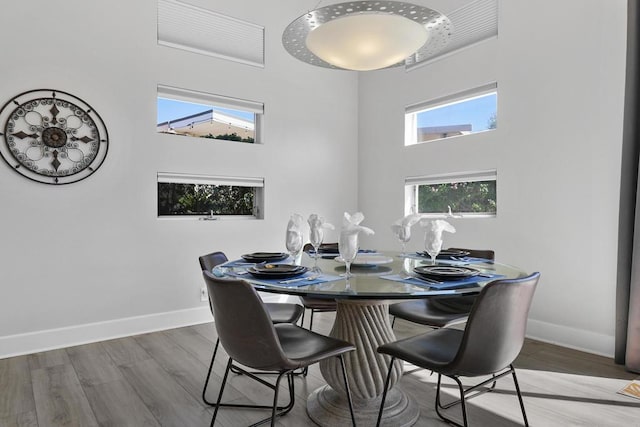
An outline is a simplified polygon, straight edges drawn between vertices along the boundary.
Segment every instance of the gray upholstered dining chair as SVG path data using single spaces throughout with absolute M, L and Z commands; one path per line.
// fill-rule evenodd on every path
M 273 323 L 294 323 L 299 320 L 304 311 L 303 307 L 297 304 L 283 303 L 263 303 Z M 199 257 L 199 261 L 201 270 L 211 272 L 216 267 L 228 261 L 227 257 L 223 252 L 217 251 Z M 217 338 L 204 385 L 202 393 L 203 402 L 208 405 L 213 406 L 214 404 L 206 399 L 206 393 L 220 341 Z M 210 297 L 209 304 L 213 315 L 213 305 Z
M 529 426 L 513 362 L 520 352 L 524 341 L 528 314 L 540 274 L 535 273 L 525 278 L 496 280 L 486 285 L 479 294 L 469 316 L 465 329 L 446 328 L 436 329 L 420 335 L 382 345 L 376 351 L 391 357 L 390 367 L 396 359 L 403 360 L 422 368 L 429 369 L 438 374 L 435 408 L 437 413 L 443 420 L 458 426 L 468 426 L 466 400 L 477 395 L 494 389 L 495 381 L 508 374 L 512 375 L 525 426 Z M 461 398 L 443 406 L 441 400 L 441 375 L 452 378 L 457 384 Z M 463 424 L 445 416 L 440 410 L 461 404 Z M 465 389 L 458 377 L 474 377 L 491 375 L 489 379 Z M 390 377 L 392 371 L 390 368 L 386 381 L 378 418 L 379 425 L 383 410 Z M 490 383 L 494 384 L 489 388 L 483 387 Z M 467 397 L 470 392 L 476 393 Z
M 222 404 L 221 400 L 231 366 L 235 362 L 252 369 L 279 373 L 274 385 L 239 367 L 238 369 L 244 374 L 274 390 L 274 396 L 270 417 L 254 425 L 270 420 L 273 427 L 276 417 L 286 414 L 293 408 L 295 399 L 293 371 L 335 356 L 340 360 L 353 426 L 355 422 L 350 391 L 343 358 L 343 354 L 356 349 L 351 343 L 315 333 L 291 323 L 273 324 L 264 304 L 251 284 L 243 280 L 217 277 L 207 271 L 202 271 L 212 303 L 216 329 L 222 345 L 229 357 L 210 426 L 213 426 L 220 407 L 225 406 L 245 408 L 259 406 L 227 403 Z M 289 404 L 283 407 L 277 407 L 279 385 L 285 375 L 288 381 L 290 398 Z
M 397 317 L 398 318 L 423 325 L 435 328 L 439 328 L 446 327 L 466 322 L 469 313 L 476 299 L 476 295 L 449 297 L 426 299 L 420 299 L 393 304 L 389 306 L 389 313 L 394 316 L 392 327 Z M 456 250 L 469 252 L 469 256 L 476 258 L 481 258 L 491 260 L 495 260 L 495 254 L 493 250 L 481 250 L 457 248 L 449 248 L 449 250 Z

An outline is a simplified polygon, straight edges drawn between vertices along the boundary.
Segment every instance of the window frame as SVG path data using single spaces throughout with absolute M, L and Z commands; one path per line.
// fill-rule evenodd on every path
M 430 100 L 409 105 L 405 107 L 405 131 L 404 146 L 411 146 L 454 138 L 462 137 L 494 130 L 498 128 L 481 130 L 467 134 L 438 138 L 425 141 L 418 141 L 418 115 L 423 112 L 463 102 L 468 101 L 494 93 L 498 96 L 498 86 L 496 81 L 491 83 L 469 89 L 453 94 Z M 496 120 L 497 118 L 497 101 L 496 99 Z
M 254 114 L 254 143 L 244 141 L 241 143 L 250 144 L 263 144 L 263 135 L 264 103 L 260 102 L 210 93 L 158 84 L 157 88 L 156 107 L 159 99 L 165 99 L 175 101 L 191 103 L 211 107 L 217 107 L 235 110 Z M 210 139 L 216 141 L 242 142 L 223 139 Z M 166 134 L 168 133 L 158 131 L 158 126 L 161 123 L 156 123 L 156 132 Z M 195 137 L 191 136 L 193 138 L 205 138 L 203 137 Z M 189 136 L 180 134 L 179 136 Z
M 249 187 L 255 188 L 253 214 L 251 215 L 198 215 L 160 215 L 157 209 L 159 198 L 158 191 L 156 188 L 156 215 L 158 219 L 205 220 L 236 220 L 240 219 L 259 220 L 264 219 L 264 183 L 265 179 L 262 177 L 243 177 L 219 176 L 179 173 L 157 172 L 157 185 L 163 183 L 186 184 L 192 184 L 236 186 Z
M 422 176 L 406 177 L 404 187 L 405 191 L 405 195 L 404 199 L 405 203 L 404 210 L 406 216 L 414 211 L 419 213 L 418 208 L 419 201 L 418 192 L 419 185 L 433 185 L 466 182 L 495 181 L 496 185 L 496 196 L 497 194 L 497 170 L 493 169 L 491 170 L 473 171 L 450 173 Z M 467 212 L 453 212 L 453 216 L 461 218 L 496 218 L 498 212 L 497 199 L 496 201 L 496 212 L 492 213 L 482 212 L 483 213 Z M 421 213 L 419 214 L 427 218 L 441 218 L 448 215 L 446 211 L 442 213 Z

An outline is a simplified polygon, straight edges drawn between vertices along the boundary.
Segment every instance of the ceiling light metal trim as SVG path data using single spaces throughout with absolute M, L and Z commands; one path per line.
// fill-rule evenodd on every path
M 355 1 L 330 5 L 305 13 L 287 26 L 282 37 L 282 43 L 289 54 L 301 61 L 317 66 L 335 69 L 345 69 L 333 65 L 319 58 L 306 47 L 306 36 L 314 29 L 327 22 L 346 16 L 371 13 L 397 15 L 401 16 L 425 26 L 429 34 L 427 41 L 418 51 L 407 58 L 391 66 L 412 65 L 428 59 L 446 46 L 450 39 L 453 31 L 452 23 L 446 16 L 435 10 L 410 3 L 394 1 Z

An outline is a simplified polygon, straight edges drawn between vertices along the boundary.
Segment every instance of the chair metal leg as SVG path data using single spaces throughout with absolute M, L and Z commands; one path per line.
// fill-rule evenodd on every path
M 528 420 L 526 414 L 523 400 L 522 396 L 517 379 L 516 373 L 514 368 L 513 365 L 510 365 L 515 386 L 517 395 L 520 405 L 524 421 L 524 423 L 525 427 L 529 427 Z
M 213 427 L 215 422 L 220 405 L 220 403 L 224 389 L 228 376 L 229 371 L 233 361 L 231 358 L 229 358 L 227 364 L 225 371 L 225 372 L 221 385 L 217 400 L 215 406 L 214 413 L 211 420 L 210 427 Z
M 280 382 L 284 374 L 281 373 L 278 377 L 275 384 L 274 397 L 272 412 L 271 419 L 271 427 L 275 427 L 276 410 L 278 398 Z
M 256 427 L 267 422 L 271 421 L 271 425 L 273 426 L 276 418 L 283 416 L 290 412 L 294 405 L 295 399 L 294 383 L 293 378 L 291 371 L 285 371 L 280 374 L 276 382 L 276 386 L 272 385 L 274 389 L 275 393 L 274 400 L 274 405 L 277 405 L 278 393 L 279 387 L 279 383 L 283 375 L 287 375 L 287 379 L 289 388 L 289 393 L 290 403 L 285 407 L 280 407 L 274 406 L 272 409 L 272 416 L 264 419 L 253 424 L 248 427 Z M 275 409 L 279 410 L 281 411 L 275 414 Z
M 210 402 L 206 399 L 206 393 L 208 385 L 211 375 L 214 362 L 217 352 L 219 344 L 219 339 L 217 339 L 215 344 L 214 349 L 209 368 L 204 385 L 202 393 L 202 399 L 204 403 L 210 406 L 214 406 L 214 403 Z
M 464 424 L 461 424 L 452 419 L 445 416 L 440 412 L 441 407 L 443 410 L 444 408 L 441 403 L 440 397 L 441 389 L 441 383 L 442 375 L 438 373 L 438 380 L 436 394 L 436 402 L 435 406 L 436 412 L 439 417 L 445 421 L 458 427 L 468 427 L 466 410 L 464 389 L 461 382 L 455 377 L 449 377 L 455 380 L 458 386 L 460 393 L 460 400 L 455 402 L 461 404 Z
M 275 417 L 283 416 L 292 410 L 295 403 L 295 394 L 293 377 L 291 371 L 287 371 L 279 372 L 275 385 L 270 383 L 243 369 L 236 366 L 235 368 L 241 370 L 243 374 L 274 390 L 276 395 L 273 405 L 257 405 L 241 404 L 221 403 L 222 394 L 227 381 L 229 372 L 232 370 L 233 363 L 233 359 L 229 358 L 216 403 L 214 412 L 210 426 L 213 427 L 218 411 L 220 407 L 244 408 L 259 409 L 269 409 L 273 412 L 275 410 L 280 412 L 276 413 Z M 280 381 L 284 375 L 287 375 L 289 388 L 289 403 L 285 406 L 277 406 L 277 397 Z M 272 420 L 271 416 L 249 426 L 254 427 L 263 424 Z
M 345 366 L 343 355 L 342 354 L 337 357 L 340 361 L 343 376 L 344 380 L 348 403 L 353 427 L 356 427 L 356 423 L 350 389 L 346 371 Z
M 393 316 L 393 318 L 391 324 L 391 325 L 392 330 L 395 324 L 396 318 L 396 317 L 397 316 Z
M 456 382 L 460 391 L 461 398 L 445 405 L 442 405 L 440 396 L 441 386 L 441 374 L 438 374 L 438 381 L 436 395 L 436 412 L 440 418 L 454 425 L 461 427 L 465 427 L 468 425 L 466 409 L 466 401 L 487 392 L 492 392 L 495 388 L 497 380 L 507 375 L 511 374 L 513 378 L 523 417 L 525 427 L 529 426 L 522 397 L 516 375 L 514 366 L 510 364 L 509 368 L 499 374 L 492 374 L 492 377 L 473 386 L 465 389 L 457 376 L 447 376 Z M 453 420 L 443 415 L 440 410 L 447 409 L 461 403 L 464 424 L 460 424 Z M 491 383 L 493 384 L 488 388 L 478 391 L 479 388 Z M 466 396 L 471 392 L 476 391 L 471 396 Z
M 456 382 L 458 386 L 460 394 L 461 405 L 461 409 L 462 411 L 464 427 L 468 427 L 468 423 L 467 416 L 466 406 L 465 391 L 463 386 L 460 380 L 456 377 L 454 379 Z
M 390 363 L 388 372 L 386 378 L 381 402 L 377 420 L 376 427 L 379 427 L 380 425 L 381 420 L 387 393 L 389 386 L 391 374 L 393 367 L 394 362 L 396 357 L 392 357 Z
M 510 373 L 510 369 L 498 375 L 492 374 L 491 378 L 473 386 L 466 389 L 465 392 L 465 396 L 466 400 L 473 398 L 485 393 L 490 392 L 494 390 L 498 379 Z M 460 400 L 456 400 L 440 407 L 443 409 L 448 409 L 462 402 Z M 492 384 L 489 388 L 481 389 L 480 388 L 491 382 Z M 474 394 L 469 395 L 469 393 L 475 391 Z

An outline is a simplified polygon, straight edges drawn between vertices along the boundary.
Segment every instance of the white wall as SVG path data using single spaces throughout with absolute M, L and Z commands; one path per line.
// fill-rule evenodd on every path
M 91 104 L 106 122 L 111 143 L 105 163 L 94 175 L 79 183 L 58 187 L 31 182 L 1 163 L 0 169 L 0 357 L 205 320 L 210 317 L 207 304 L 200 302 L 199 288 L 203 284 L 196 257 L 214 250 L 225 250 L 231 258 L 253 250 L 284 250 L 284 232 L 289 214 L 319 212 L 335 223 L 343 211 L 357 208 L 357 74 L 310 67 L 289 56 L 281 46 L 281 33 L 287 24 L 305 11 L 296 0 L 279 0 L 277 9 L 270 2 L 192 1 L 198 5 L 266 27 L 266 65 L 263 69 L 156 45 L 156 0 L 86 2 L 82 0 L 55 1 L 35 0 L 6 4 L 0 16 L 0 37 L 2 41 L 1 102 L 29 89 L 52 88 L 71 93 Z M 156 88 L 158 83 L 265 102 L 265 145 L 254 145 L 156 135 Z M 264 176 L 266 184 L 265 219 L 212 222 L 156 219 L 156 175 L 157 171 L 239 176 Z
M 402 215 L 404 176 L 498 168 L 498 215 L 495 219 L 455 220 L 458 231 L 445 242 L 451 245 L 494 248 L 500 261 L 543 272 L 528 326 L 532 336 L 604 354 L 613 353 L 615 267 L 626 22 L 624 0 L 506 1 L 500 2 L 500 37 L 408 73 L 398 69 L 360 74 L 320 69 L 300 63 L 285 52 L 279 39 L 286 25 L 316 3 L 287 0 L 268 2 L 190 0 L 193 4 L 266 26 L 266 65 L 264 69 L 156 46 L 156 0 L 95 2 L 34 0 L 10 3 L 0 15 L 2 51 L 0 102 L 29 89 L 53 88 L 72 93 L 90 103 L 106 122 L 111 140 L 108 158 L 96 173 L 82 182 L 60 187 L 32 183 L 0 163 L 0 357 L 200 321 L 208 317 L 207 305 L 199 301 L 200 276 L 196 257 L 220 248 L 233 257 L 252 250 L 282 250 L 285 224 L 291 212 L 320 212 L 336 225 L 343 210 L 361 209 L 377 234 L 363 243 L 379 248 L 397 248 L 388 225 Z M 265 102 L 266 143 L 262 146 L 178 138 L 155 133 L 157 83 Z M 265 220 L 205 222 L 156 219 L 156 171 L 266 177 Z M 499 84 L 499 130 L 460 139 L 403 148 L 403 107 L 492 81 Z M 417 250 L 420 237 L 409 244 Z
M 379 247 L 397 246 L 389 230 L 389 223 L 403 215 L 403 181 L 405 177 L 471 170 L 498 169 L 498 213 L 495 219 L 453 219 L 457 234 L 447 235 L 445 245 L 496 249 L 497 260 L 543 273 L 530 315 L 529 334 L 541 339 L 602 354 L 613 355 L 618 207 L 626 37 L 626 0 L 500 1 L 499 37 L 411 72 L 396 69 L 362 74 L 359 81 L 360 127 L 359 207 L 367 214 L 367 225 L 378 231 L 371 243 Z M 498 81 L 498 127 L 496 131 L 403 148 L 403 107 L 491 82 Z M 421 232 L 416 226 L 411 248 L 420 248 Z

